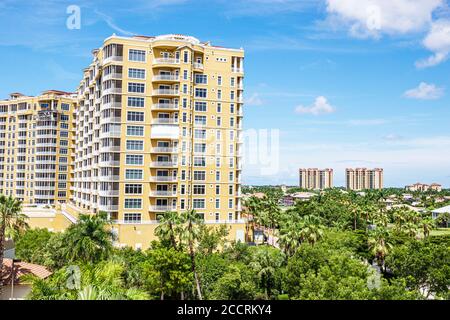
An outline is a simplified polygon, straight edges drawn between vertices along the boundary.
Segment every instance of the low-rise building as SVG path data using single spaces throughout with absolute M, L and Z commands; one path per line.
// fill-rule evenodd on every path
M 434 191 L 438 192 L 442 191 L 442 185 L 441 185 L 437 183 L 427 184 L 418 182 L 412 185 L 409 185 L 405 187 L 406 190 L 414 192 L 418 191 L 423 192 L 430 191 Z

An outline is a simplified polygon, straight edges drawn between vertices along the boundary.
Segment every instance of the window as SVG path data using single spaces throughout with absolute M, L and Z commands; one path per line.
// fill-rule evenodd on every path
M 217 79 L 217 83 L 220 87 L 222 84 L 222 76 L 219 75 Z
M 207 84 L 207 75 L 201 74 L 195 74 L 195 83 L 198 84 Z
M 216 159 L 216 167 L 220 167 L 221 165 L 221 159 L 222 158 L 218 157 Z
M 128 77 L 130 78 L 139 79 L 145 79 L 145 69 L 140 69 L 130 68 L 128 73 Z
M 125 199 L 125 203 L 124 207 L 127 209 L 141 209 L 142 207 L 142 199 Z
M 127 135 L 130 136 L 144 136 L 144 127 L 142 126 L 127 126 Z
M 216 195 L 220 195 L 220 185 L 216 185 L 215 189 L 215 193 Z
M 60 131 L 60 137 L 62 137 L 67 138 L 68 136 L 68 131 Z
M 195 104 L 195 111 L 204 112 L 208 111 L 207 110 L 207 104 L 206 102 L 202 102 L 196 101 Z
M 234 175 L 233 172 L 230 172 L 229 175 L 229 180 L 231 183 L 234 179 Z
M 129 165 L 143 165 L 143 155 L 126 155 L 126 164 Z
M 129 224 L 140 224 L 141 222 L 141 214 L 139 213 L 124 213 L 124 223 Z
M 220 221 L 220 213 L 215 213 L 215 221 L 218 222 Z
M 197 139 L 206 139 L 206 129 L 194 129 L 194 138 Z
M 229 158 L 229 167 L 232 168 L 234 167 L 234 158 Z
M 206 151 L 206 143 L 195 143 L 194 146 L 194 152 L 199 153 L 205 153 Z
M 183 61 L 184 63 L 188 63 L 189 61 L 189 53 L 188 51 L 184 51 L 183 54 Z
M 143 170 L 137 169 L 127 169 L 126 172 L 126 179 L 129 180 L 142 180 L 143 178 Z
M 142 151 L 144 148 L 143 141 L 135 140 L 127 140 L 126 142 L 126 146 L 127 150 L 137 150 Z
M 207 96 L 207 89 L 201 88 L 195 88 L 195 97 L 200 98 L 206 98 Z
M 220 209 L 220 200 L 221 199 L 217 198 L 215 200 L 215 207 L 216 209 Z
M 232 113 L 233 115 L 235 108 L 234 104 L 230 104 L 230 113 Z
M 131 107 L 138 107 L 143 108 L 145 103 L 145 98 L 135 97 L 128 97 L 128 106 Z
M 228 204 L 229 209 L 232 209 L 233 207 L 233 199 L 229 199 Z
M 233 87 L 235 86 L 235 78 L 233 77 L 231 77 L 230 82 L 230 86 Z
M 142 184 L 125 184 L 125 194 L 142 194 Z
M 188 99 L 184 98 L 183 97 L 182 104 L 183 109 L 187 109 L 187 100 Z
M 197 125 L 202 125 L 206 126 L 207 118 L 206 116 L 195 115 L 194 122 Z
M 205 185 L 194 185 L 193 188 L 193 194 L 196 195 L 204 195 L 206 194 L 206 190 Z
M 230 185 L 229 188 L 229 194 L 230 196 L 233 195 L 233 189 L 234 191 L 233 186 L 234 185 Z
M 188 92 L 188 88 L 187 84 L 183 84 L 183 91 L 182 89 L 183 94 L 187 94 Z
M 128 92 L 135 93 L 144 93 L 145 91 L 145 84 L 139 83 L 128 83 Z
M 140 112 L 128 111 L 127 114 L 127 119 L 128 121 L 139 122 L 144 122 L 144 112 Z
M 194 157 L 194 167 L 202 167 L 206 166 L 206 158 L 204 157 Z
M 67 115 L 61 115 L 61 121 L 68 121 L 69 120 L 69 116 Z
M 231 221 L 233 220 L 233 213 L 228 213 L 228 220 Z
M 221 103 L 217 103 L 217 107 L 216 110 L 217 108 L 217 113 L 221 113 L 222 109 L 222 107 Z
M 145 62 L 146 60 L 146 52 L 143 50 L 130 49 L 129 52 L 129 60 L 132 61 Z
M 197 181 L 205 181 L 206 179 L 206 171 L 199 171 L 195 170 L 194 173 L 194 180 Z
M 217 126 L 220 127 L 221 125 L 221 118 L 219 115 L 216 120 Z
M 220 181 L 220 171 L 216 171 L 216 181 Z
M 230 119 L 230 127 L 234 127 L 234 119 L 232 116 Z
M 65 111 L 69 111 L 70 109 L 70 105 L 66 103 L 62 103 L 61 105 L 61 109 Z
M 188 70 L 183 70 L 183 78 L 184 80 L 188 80 Z
M 218 100 L 222 99 L 222 90 L 217 90 L 217 98 Z
M 193 199 L 193 209 L 205 209 L 205 205 L 206 203 L 205 199 Z

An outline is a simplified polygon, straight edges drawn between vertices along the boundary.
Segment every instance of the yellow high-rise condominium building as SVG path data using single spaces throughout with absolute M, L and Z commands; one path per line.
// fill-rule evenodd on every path
M 105 211 L 114 222 L 114 228 L 119 237 L 118 244 L 144 247 L 149 244 L 159 217 L 168 211 L 182 212 L 193 209 L 202 216 L 207 224 L 227 224 L 232 227 L 230 237 L 245 241 L 245 224 L 241 217 L 241 173 L 243 94 L 243 50 L 217 47 L 188 36 L 178 35 L 121 37 L 113 35 L 105 40 L 102 47 L 93 51 L 93 61 L 84 71 L 84 77 L 78 89 L 79 106 L 76 112 L 76 139 L 73 201 L 77 207 L 94 212 Z
M 301 168 L 303 169 L 299 169 L 299 184 L 300 188 L 306 189 L 317 190 L 321 190 L 331 188 L 333 187 L 333 169 Z
M 383 169 L 379 168 L 372 169 L 362 168 L 355 168 L 357 169 L 350 168 L 346 168 L 346 185 L 347 189 L 356 191 L 372 189 L 383 189 Z
M 26 96 L 19 93 L 12 93 L 9 99 L 0 101 L 0 193 L 9 196 L 13 196 L 27 204 L 41 204 L 66 203 L 71 197 L 71 190 L 74 138 L 74 110 L 76 106 L 76 98 L 75 94 L 54 90 L 49 90 L 36 97 Z

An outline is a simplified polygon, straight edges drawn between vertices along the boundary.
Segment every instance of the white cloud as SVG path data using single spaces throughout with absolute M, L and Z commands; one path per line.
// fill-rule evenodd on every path
M 246 98 L 244 102 L 246 105 L 255 106 L 259 106 L 263 104 L 263 102 L 260 97 L 258 93 L 253 93 L 247 100 Z
M 424 82 L 421 82 L 418 87 L 413 89 L 407 90 L 404 94 L 405 97 L 414 99 L 429 100 L 438 99 L 443 96 L 444 92 L 444 89 L 433 84 L 428 84 Z
M 113 18 L 103 13 L 96 10 L 95 12 L 100 18 L 106 22 L 106 24 L 114 30 L 124 35 L 131 36 L 135 35 L 136 34 L 130 31 L 126 30 L 125 30 L 116 25 Z
M 446 60 L 450 52 L 450 21 L 446 20 L 439 20 L 432 23 L 431 29 L 427 35 L 423 42 L 424 47 L 433 52 L 434 54 L 426 59 L 421 60 L 416 62 L 416 66 L 419 68 L 423 68 L 427 67 L 434 66 Z
M 450 52 L 450 20 L 446 19 L 433 20 L 433 16 L 437 16 L 446 6 L 445 0 L 337 0 L 327 0 L 327 9 L 328 15 L 327 20 L 330 26 L 347 28 L 351 36 L 358 38 L 380 38 L 383 34 L 394 35 L 403 35 L 422 32 L 428 32 L 422 43 L 425 48 L 433 53 L 430 57 L 417 61 L 416 68 L 424 68 L 434 66 L 446 60 Z
M 432 12 L 443 4 L 445 0 L 394 0 L 327 0 L 327 12 L 333 17 L 341 20 L 341 22 L 349 26 L 350 33 L 354 36 L 369 37 L 379 37 L 382 33 L 391 34 L 403 34 L 425 30 L 432 21 Z
M 348 123 L 349 125 L 354 126 L 371 126 L 382 125 L 387 123 L 389 122 L 385 119 L 356 119 L 352 120 L 349 120 Z
M 314 115 L 327 114 L 335 112 L 335 107 L 329 104 L 326 98 L 322 96 L 318 96 L 315 100 L 314 104 L 306 107 L 302 105 L 300 105 L 295 108 L 295 112 L 299 114 L 310 114 Z

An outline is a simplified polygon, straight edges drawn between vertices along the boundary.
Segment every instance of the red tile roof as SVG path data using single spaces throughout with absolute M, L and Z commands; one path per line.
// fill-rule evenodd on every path
M 32 274 L 42 279 L 49 277 L 52 273 L 43 266 L 24 262 L 14 262 L 14 283 L 20 283 L 20 276 L 28 274 Z M 3 259 L 3 269 L 2 276 L 2 280 L 4 284 L 11 284 L 12 268 L 12 259 Z

